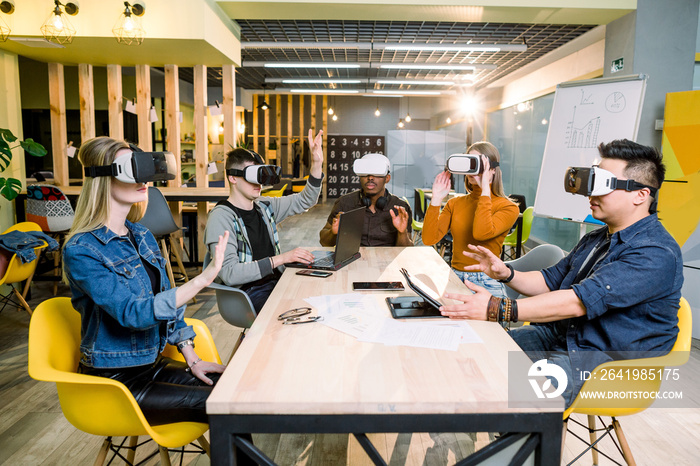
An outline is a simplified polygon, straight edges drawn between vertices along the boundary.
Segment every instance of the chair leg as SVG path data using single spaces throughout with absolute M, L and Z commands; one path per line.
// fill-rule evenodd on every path
M 54 252 L 54 277 L 60 277 L 61 273 L 59 267 L 61 259 L 61 254 L 60 249 L 59 249 Z M 53 285 L 53 295 L 56 296 L 57 294 L 58 285 L 58 281 L 56 280 Z
M 176 287 L 174 278 L 172 268 L 169 257 L 167 246 L 164 237 L 161 240 L 161 246 L 163 255 L 166 261 L 166 271 L 171 284 L 171 287 L 174 288 Z
M 591 415 L 588 415 L 589 437 L 591 444 L 594 444 L 597 439 L 597 434 L 595 430 L 596 428 L 596 423 L 595 416 Z M 599 465 L 599 457 L 598 452 L 594 446 L 591 450 L 593 465 Z
M 129 443 L 128 447 L 129 447 L 127 455 L 127 460 L 130 464 L 134 464 L 135 455 L 136 447 L 138 444 L 138 436 L 130 436 L 129 439 Z
M 13 293 L 14 293 L 20 302 L 22 306 L 28 313 L 31 316 L 33 312 L 31 308 L 26 301 L 22 295 L 14 286 L 10 285 L 12 288 Z
M 184 276 L 186 282 L 189 281 L 186 271 L 179 252 L 179 246 L 174 238 L 170 237 L 171 251 L 175 255 L 176 261 L 181 272 Z
M 160 446 L 159 445 L 159 450 L 161 462 L 161 465 L 166 466 L 171 466 L 170 458 L 169 456 L 169 452 L 167 448 Z
M 104 462 L 112 442 L 111 441 L 111 437 L 107 437 L 103 442 L 97 457 L 94 463 L 94 466 L 101 466 Z
M 624 434 L 621 426 L 618 420 L 613 417 L 612 422 L 614 429 L 622 450 L 624 458 L 627 464 L 631 466 L 636 466 L 636 463 L 632 455 L 631 450 Z
M 242 342 L 245 335 L 245 330 L 242 330 L 238 337 L 236 342 L 227 361 L 227 365 L 228 364 L 238 349 L 239 347 Z
M 199 444 L 208 456 L 211 457 L 210 445 L 206 438 L 202 434 L 197 440 Z
M 562 435 L 561 446 L 561 452 L 560 457 L 563 461 L 564 456 L 566 437 L 568 429 L 568 418 L 563 421 Z

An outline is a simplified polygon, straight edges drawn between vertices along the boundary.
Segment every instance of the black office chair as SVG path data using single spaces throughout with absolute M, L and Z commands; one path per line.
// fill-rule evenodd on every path
M 518 206 L 521 214 L 524 213 L 524 212 L 527 207 L 526 199 L 524 195 L 518 194 L 510 194 L 508 197 L 515 202 Z

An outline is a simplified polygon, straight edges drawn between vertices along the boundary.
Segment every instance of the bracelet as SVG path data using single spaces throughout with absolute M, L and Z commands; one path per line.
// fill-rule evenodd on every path
M 183 348 L 187 346 L 192 346 L 193 349 L 195 347 L 194 342 L 192 339 L 187 339 L 177 343 L 176 347 L 178 351 L 178 352 L 182 353 Z
M 510 274 L 508 278 L 504 279 L 502 279 L 496 280 L 499 282 L 504 283 L 508 283 L 513 280 L 515 273 L 515 271 L 513 267 L 509 264 L 505 263 L 504 265 L 510 270 Z
M 493 322 L 498 321 L 498 317 L 501 299 L 495 296 L 491 296 L 488 303 L 487 310 L 487 320 Z
M 518 322 L 518 308 L 517 301 L 516 299 L 512 299 L 512 306 L 513 306 L 511 322 Z
M 197 363 L 198 363 L 202 361 L 201 357 L 200 359 L 199 357 L 198 359 L 194 361 L 191 365 L 188 365 L 190 371 Z

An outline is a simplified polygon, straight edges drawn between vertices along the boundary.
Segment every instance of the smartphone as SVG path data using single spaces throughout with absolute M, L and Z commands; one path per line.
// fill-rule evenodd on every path
M 370 290 L 375 291 L 403 291 L 404 289 L 402 282 L 353 282 L 353 290 L 358 291 Z
M 316 270 L 312 270 L 304 269 L 305 270 L 300 270 L 295 273 L 298 275 L 303 275 L 322 278 L 326 278 L 332 275 L 332 273 L 330 272 Z

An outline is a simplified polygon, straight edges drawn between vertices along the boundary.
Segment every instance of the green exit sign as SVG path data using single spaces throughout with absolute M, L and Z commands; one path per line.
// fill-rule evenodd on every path
M 617 59 L 612 61 L 611 69 L 611 73 L 615 73 L 623 70 L 624 66 L 623 62 L 623 58 L 619 58 Z

